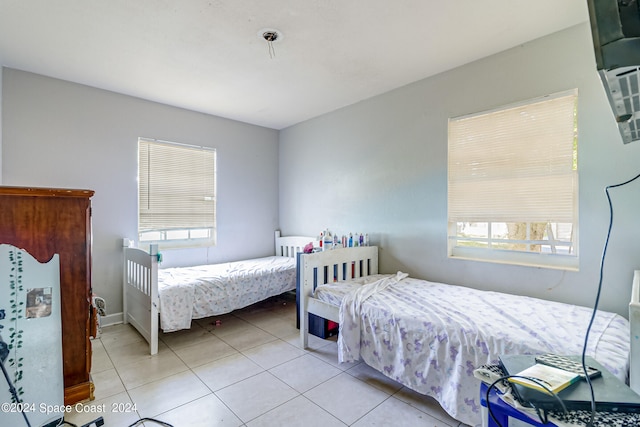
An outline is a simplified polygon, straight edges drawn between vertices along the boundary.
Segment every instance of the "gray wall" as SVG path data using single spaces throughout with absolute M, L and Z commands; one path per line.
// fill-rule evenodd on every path
M 218 166 L 218 246 L 211 248 L 164 253 L 164 266 L 222 261 L 274 254 L 273 232 L 278 226 L 278 132 L 273 130 L 159 104 L 89 87 L 11 69 L 3 68 L 2 185 L 37 186 L 92 189 L 96 191 L 93 201 L 93 291 L 106 299 L 108 313 L 117 316 L 122 312 L 121 243 L 123 237 L 135 238 L 137 231 L 137 140 L 140 136 L 217 148 Z
M 421 278 L 593 306 L 599 275 L 599 264 L 608 227 L 609 214 L 604 186 L 627 180 L 640 172 L 640 143 L 622 144 L 596 70 L 588 24 L 583 24 L 456 69 L 288 128 L 280 132 L 280 224 L 285 234 L 317 234 L 326 227 L 339 232 L 369 232 L 373 243 L 380 245 L 380 267 L 383 272 L 404 271 Z M 579 230 L 580 272 L 574 272 L 447 259 L 447 119 L 576 87 L 579 91 Z M 640 182 L 612 191 L 615 221 L 605 265 L 604 286 L 600 308 L 626 315 L 633 270 L 640 267 L 640 229 L 636 220 L 640 205 Z

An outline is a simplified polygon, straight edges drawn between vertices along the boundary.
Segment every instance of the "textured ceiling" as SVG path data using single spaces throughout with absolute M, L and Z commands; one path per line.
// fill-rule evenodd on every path
M 4 66 L 54 77 L 176 106 L 276 129 L 280 129 L 580 23 L 588 21 L 586 0 L 457 0 L 453 1 L 417 0 L 386 1 L 369 0 L 0 0 L 0 61 Z M 270 57 L 267 43 L 260 35 L 264 29 L 278 29 L 282 36 L 272 44 L 276 56 Z

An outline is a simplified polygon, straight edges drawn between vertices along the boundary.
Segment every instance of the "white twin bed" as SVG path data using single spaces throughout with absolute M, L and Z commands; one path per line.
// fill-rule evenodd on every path
M 480 382 L 472 374 L 481 365 L 496 364 L 500 355 L 554 353 L 570 355 L 582 353 L 584 337 L 592 312 L 589 308 L 500 293 L 483 291 L 411 278 L 403 274 L 378 275 L 377 247 L 361 247 L 334 250 L 302 256 L 300 269 L 301 293 L 300 300 L 301 340 L 306 349 L 308 337 L 307 313 L 312 313 L 339 323 L 338 352 L 340 361 L 362 360 L 385 375 L 415 391 L 435 398 L 452 417 L 467 424 L 480 425 L 482 420 L 479 399 Z M 616 314 L 599 311 L 590 333 L 588 353 L 623 381 L 627 379 L 631 360 L 638 364 L 640 309 L 638 300 L 640 270 L 634 279 L 632 301 L 630 305 L 631 331 L 629 321 Z M 640 393 L 637 368 L 631 372 L 631 386 Z
M 192 319 L 225 314 L 296 288 L 296 254 L 303 251 L 304 246 L 313 241 L 313 237 L 295 236 L 281 237 L 279 231 L 275 231 L 275 256 L 217 264 L 162 269 L 158 268 L 158 246 L 152 245 L 149 252 L 140 249 L 124 247 L 123 298 L 124 323 L 131 323 L 149 343 L 151 355 L 158 352 L 158 329 L 168 332 L 190 328 Z

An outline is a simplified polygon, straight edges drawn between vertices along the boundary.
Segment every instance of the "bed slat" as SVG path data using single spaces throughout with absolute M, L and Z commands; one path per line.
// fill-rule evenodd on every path
M 280 237 L 280 230 L 275 230 L 275 256 L 282 256 L 296 259 L 297 253 L 302 252 L 307 244 L 316 242 L 314 238 L 305 236 L 292 236 Z

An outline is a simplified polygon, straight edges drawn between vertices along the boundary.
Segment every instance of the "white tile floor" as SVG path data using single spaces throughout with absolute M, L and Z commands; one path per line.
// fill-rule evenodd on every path
M 227 315 L 194 321 L 191 330 L 162 334 L 158 354 L 150 357 L 148 345 L 130 325 L 116 325 L 103 328 L 100 337 L 93 341 L 92 377 L 95 385 L 95 399 L 79 407 L 88 411 L 105 409 L 103 414 L 77 412 L 68 413 L 64 419 L 79 426 L 103 415 L 106 427 L 126 427 L 143 417 L 155 418 L 177 427 L 224 426 L 303 426 L 307 427 L 358 426 L 412 426 L 457 427 L 462 425 L 447 415 L 434 400 L 416 393 L 383 376 L 365 364 L 338 364 L 336 341 L 310 337 L 310 349 L 302 350 L 299 343 L 299 332 L 295 326 L 295 296 L 283 295 Z M 157 426 L 156 422 L 145 422 L 146 427 Z

